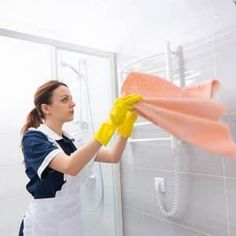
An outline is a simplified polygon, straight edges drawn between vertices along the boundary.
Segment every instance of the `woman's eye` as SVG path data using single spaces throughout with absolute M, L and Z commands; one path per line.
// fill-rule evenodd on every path
M 68 98 L 66 97 L 62 99 L 62 102 L 67 102 Z

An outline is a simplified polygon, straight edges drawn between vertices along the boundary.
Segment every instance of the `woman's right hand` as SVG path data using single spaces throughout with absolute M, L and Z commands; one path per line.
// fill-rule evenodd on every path
M 128 111 L 132 111 L 133 109 L 133 104 L 134 104 L 141 101 L 143 97 L 139 94 L 130 94 L 130 95 L 120 97 L 120 98 L 116 99 L 112 107 L 107 121 L 105 121 L 95 133 L 94 136 L 95 140 L 104 145 L 105 145 L 109 142 L 117 127 L 121 125 L 124 121 L 126 117 Z

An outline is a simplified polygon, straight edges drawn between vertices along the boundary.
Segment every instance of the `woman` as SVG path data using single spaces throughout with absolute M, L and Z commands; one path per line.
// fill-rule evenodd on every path
M 35 108 L 29 113 L 25 124 L 22 129 L 23 136 L 22 141 L 22 147 L 26 170 L 29 181 L 26 187 L 29 193 L 32 194 L 33 198 L 24 216 L 20 229 L 19 235 L 29 236 L 45 236 L 52 235 L 69 236 L 82 235 L 82 229 L 80 215 L 79 189 L 81 184 L 89 174 L 91 168 L 94 160 L 100 162 L 117 163 L 120 159 L 128 138 L 132 134 L 133 124 L 137 117 L 132 111 L 132 105 L 142 99 L 141 95 L 135 94 L 121 97 L 115 101 L 108 118 L 95 133 L 93 138 L 84 145 L 77 149 L 73 143 L 73 139 L 67 134 L 62 129 L 64 123 L 73 120 L 74 110 L 75 104 L 72 99 L 71 93 L 66 84 L 55 80 L 51 80 L 39 87 L 35 94 L 34 99 Z M 106 145 L 110 140 L 116 129 L 117 129 L 119 136 L 117 141 L 111 150 L 101 149 L 101 145 Z

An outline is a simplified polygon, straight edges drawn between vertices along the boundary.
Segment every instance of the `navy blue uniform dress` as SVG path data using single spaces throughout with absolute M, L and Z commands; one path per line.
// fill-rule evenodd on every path
M 25 167 L 25 172 L 29 179 L 29 181 L 26 186 L 27 191 L 32 195 L 34 199 L 51 198 L 55 198 L 57 192 L 59 192 L 66 181 L 64 179 L 64 174 L 50 168 L 48 165 L 53 158 L 59 153 L 63 152 L 69 155 L 75 151 L 76 149 L 72 139 L 64 135 L 61 138 L 60 136 L 50 139 L 54 134 L 48 129 L 43 124 L 44 132 L 36 129 L 32 129 L 25 133 L 22 139 L 22 148 L 24 157 Z M 20 229 L 19 235 L 23 236 L 24 224 L 24 219 L 21 224 Z M 49 136 L 47 135 L 49 131 Z M 59 149 L 58 145 L 61 147 Z

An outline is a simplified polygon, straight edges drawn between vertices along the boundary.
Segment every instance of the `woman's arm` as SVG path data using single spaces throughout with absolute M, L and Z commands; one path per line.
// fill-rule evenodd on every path
M 125 146 L 127 142 L 127 138 L 125 138 L 120 136 L 114 146 L 109 150 L 104 149 L 98 150 L 100 149 L 102 145 L 94 139 L 90 141 L 81 147 L 72 154 L 69 156 L 64 153 L 59 154 L 50 162 L 49 167 L 60 172 L 71 175 L 73 176 L 78 174 L 83 168 L 96 154 L 99 150 L 98 154 L 95 160 L 99 162 L 114 163 L 118 163 L 124 150 Z
M 105 149 L 100 149 L 100 150 L 95 160 L 95 161 L 109 163 L 118 163 L 120 160 L 123 152 L 125 148 L 127 142 L 127 138 L 126 138 L 119 136 L 118 140 L 117 141 L 113 147 L 109 150 Z
M 92 139 L 92 140 L 88 142 L 82 146 L 77 150 L 69 156 L 64 153 L 60 153 L 50 162 L 49 167 L 60 172 L 71 175 L 77 175 L 83 168 L 96 154 L 101 147 L 102 145 L 98 142 L 96 140 Z
M 99 151 L 99 152 L 95 160 L 100 162 L 113 163 L 118 163 L 124 150 L 125 146 L 127 142 L 127 138 L 119 137 L 116 143 L 113 148 L 112 147 L 110 151 L 105 149 L 99 150 L 100 149 L 102 145 L 94 139 L 90 141 L 81 147 L 72 154 L 69 156 L 64 153 L 59 154 L 50 162 L 49 167 L 60 172 L 74 176 L 78 174 L 83 168 L 94 156 Z

